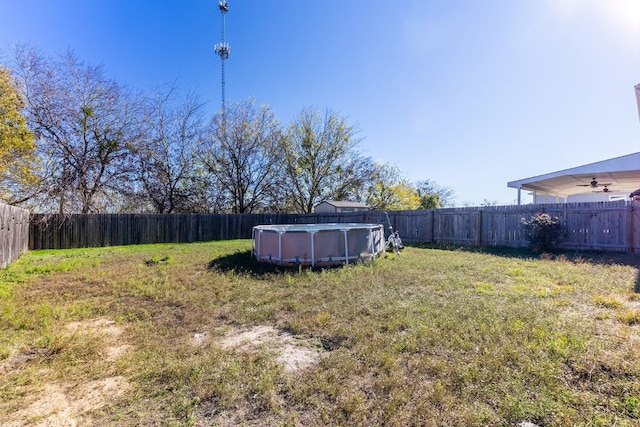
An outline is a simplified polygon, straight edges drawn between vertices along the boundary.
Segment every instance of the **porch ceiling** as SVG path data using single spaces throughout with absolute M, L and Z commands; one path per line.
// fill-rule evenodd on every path
M 603 183 L 611 183 L 608 187 L 610 192 L 625 191 L 629 192 L 640 188 L 640 152 L 628 155 L 547 174 L 510 182 L 508 183 L 508 187 L 552 195 L 562 197 L 566 197 L 570 195 L 600 191 L 604 188 Z M 594 178 L 598 183 L 598 187 L 594 188 L 589 185 Z

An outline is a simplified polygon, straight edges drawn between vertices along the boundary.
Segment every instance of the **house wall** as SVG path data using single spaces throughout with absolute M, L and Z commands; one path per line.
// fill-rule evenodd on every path
M 553 195 L 542 193 L 535 193 L 533 199 L 533 204 L 538 204 L 561 203 L 565 203 L 566 201 L 564 197 L 561 197 Z
M 627 200 L 629 195 L 630 191 L 624 191 L 626 192 L 591 193 L 587 193 L 572 195 L 568 196 L 567 201 L 569 203 L 594 202 L 597 202 L 621 200 Z
M 351 208 L 345 207 L 347 208 L 342 208 L 338 207 L 337 210 L 337 212 L 349 213 L 352 212 L 359 212 L 368 210 L 369 209 L 359 208 Z
M 562 203 L 572 203 L 595 202 L 605 202 L 623 200 L 623 201 L 628 200 L 630 191 L 620 191 L 616 192 L 586 193 L 571 195 L 565 198 L 541 193 L 537 193 L 534 195 L 533 202 L 535 204 Z
M 336 207 L 325 202 L 315 205 L 314 212 L 319 213 L 332 213 L 337 212 Z

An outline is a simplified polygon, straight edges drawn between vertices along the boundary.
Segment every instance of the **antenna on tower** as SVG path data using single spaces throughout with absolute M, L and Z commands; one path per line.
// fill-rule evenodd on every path
M 225 0 L 220 0 L 218 3 L 219 11 L 220 9 L 222 19 L 221 42 L 216 44 L 214 47 L 214 51 L 220 56 L 221 60 L 221 67 L 222 71 L 221 76 L 221 85 L 222 113 L 224 118 L 225 112 L 225 62 L 228 58 L 230 53 L 230 48 L 229 44 L 225 40 L 225 14 L 228 12 L 229 8 L 228 2 Z

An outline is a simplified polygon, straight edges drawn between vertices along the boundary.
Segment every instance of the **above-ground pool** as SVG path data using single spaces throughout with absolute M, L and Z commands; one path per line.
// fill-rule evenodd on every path
M 385 243 L 383 226 L 378 224 L 337 224 L 304 224 L 262 225 L 254 226 L 252 233 L 252 252 L 258 261 L 266 261 L 281 264 L 298 264 L 314 266 L 323 266 L 339 264 L 346 264 L 360 260 L 371 260 L 385 252 Z

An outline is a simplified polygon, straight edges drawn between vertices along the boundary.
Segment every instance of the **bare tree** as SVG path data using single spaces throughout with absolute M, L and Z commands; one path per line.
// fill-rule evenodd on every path
M 33 196 L 32 204 L 39 202 L 41 209 L 56 210 L 61 213 L 79 212 L 86 213 L 104 210 L 110 192 L 117 191 L 128 176 L 127 166 L 131 148 L 140 139 L 137 99 L 119 83 L 105 77 L 102 67 L 85 65 L 70 52 L 53 59 L 44 56 L 34 48 L 22 46 L 16 52 L 17 80 L 22 85 L 26 103 L 25 112 L 29 126 L 35 132 L 38 155 L 42 163 L 40 174 L 40 191 Z
M 339 167 L 334 171 L 339 175 L 335 181 L 336 185 L 332 193 L 328 196 L 331 200 L 366 201 L 366 191 L 371 181 L 374 170 L 376 165 L 372 158 L 363 156 L 353 150 L 349 159 L 350 161 L 341 167 Z
M 290 210 L 299 213 L 310 213 L 315 205 L 327 199 L 338 197 L 345 198 L 354 193 L 360 184 L 359 165 L 364 160 L 355 149 L 359 142 L 356 138 L 356 128 L 348 124 L 345 118 L 339 116 L 331 110 L 327 110 L 322 114 L 312 107 L 303 110 L 288 127 L 286 138 L 282 141 L 279 153 L 283 167 L 283 185 L 286 189 Z
M 179 101 L 174 100 L 176 90 L 172 89 L 163 94 L 159 94 L 147 100 L 144 110 L 144 139 L 133 149 L 134 157 L 133 179 L 138 184 L 135 188 L 135 193 L 142 206 L 150 205 L 153 211 L 159 213 L 188 212 L 200 211 L 204 209 L 199 202 L 202 185 L 198 181 L 200 177 L 197 172 L 196 152 L 197 144 L 201 136 L 202 124 L 201 104 L 193 95 L 188 95 Z
M 278 145 L 282 135 L 280 125 L 269 107 L 265 105 L 257 106 L 252 99 L 228 106 L 224 114 L 216 115 L 210 125 L 200 151 L 200 158 L 213 178 L 213 184 L 219 187 L 222 191 L 229 210 L 235 213 L 247 213 L 259 211 L 265 207 L 272 196 L 277 176 L 278 165 L 276 155 Z

